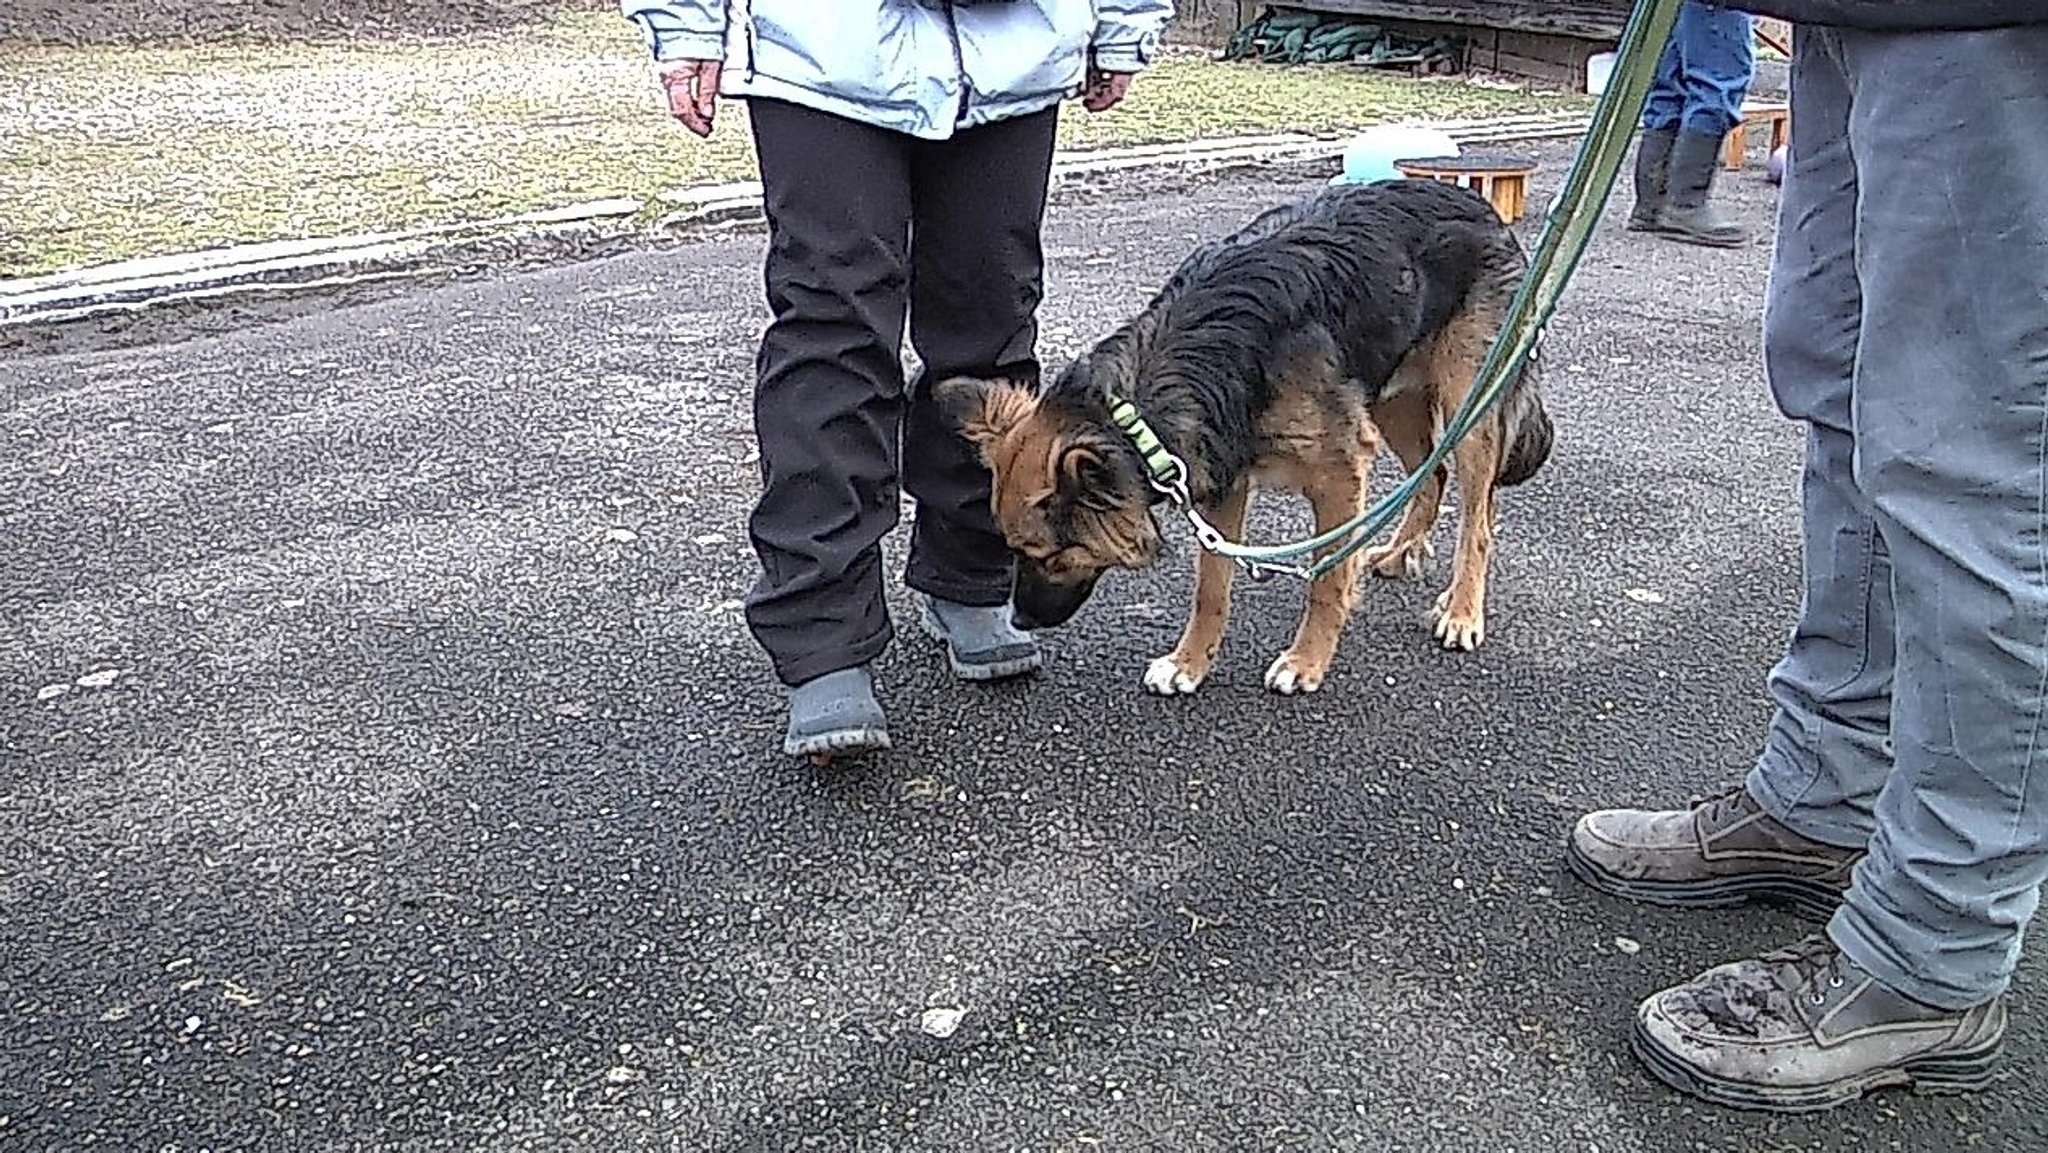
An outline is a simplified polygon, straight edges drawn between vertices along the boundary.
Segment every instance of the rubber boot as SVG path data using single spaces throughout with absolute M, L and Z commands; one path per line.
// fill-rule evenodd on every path
M 1670 163 L 1665 204 L 1659 218 L 1659 233 L 1683 242 L 1710 247 L 1740 247 L 1751 240 L 1748 230 L 1722 218 L 1709 202 L 1712 186 L 1719 167 L 1723 139 L 1692 132 L 1682 132 L 1674 143 Z
M 1660 229 L 1659 221 L 1666 201 L 1670 159 L 1677 132 L 1671 129 L 1643 131 L 1636 156 L 1634 178 L 1634 206 L 1626 225 L 1627 231 L 1652 232 Z

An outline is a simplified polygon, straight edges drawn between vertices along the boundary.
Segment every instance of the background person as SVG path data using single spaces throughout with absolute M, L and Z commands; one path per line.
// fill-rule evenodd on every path
M 1748 231 L 1722 217 L 1709 201 L 1726 137 L 1740 122 L 1741 109 L 1754 78 L 1754 19 L 1748 12 L 1693 0 L 1685 0 L 1664 51 L 1644 108 L 1635 171 L 1635 203 L 1627 228 L 1661 234 L 1684 242 L 1717 247 L 1741 246 L 1750 241 Z

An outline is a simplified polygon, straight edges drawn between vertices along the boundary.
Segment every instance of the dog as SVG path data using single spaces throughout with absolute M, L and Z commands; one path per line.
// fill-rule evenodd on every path
M 941 382 L 934 392 L 991 471 L 993 517 L 1018 559 L 1014 613 L 1019 628 L 1040 629 L 1063 625 L 1085 603 L 1105 571 L 1153 566 L 1163 543 L 1151 509 L 1161 501 L 1138 447 L 1111 422 L 1112 396 L 1129 401 L 1186 466 L 1192 503 L 1225 536 L 1240 540 L 1254 486 L 1303 494 L 1321 533 L 1365 510 L 1375 455 L 1388 444 L 1411 473 L 1427 459 L 1445 422 L 1466 398 L 1528 265 L 1524 249 L 1486 201 L 1467 189 L 1432 181 L 1396 180 L 1334 187 L 1265 211 L 1228 237 L 1193 250 L 1145 307 L 1043 385 L 958 377 Z M 1317 691 L 1354 607 L 1361 568 L 1390 578 L 1420 578 L 1451 470 L 1460 482 L 1460 524 L 1451 580 L 1432 612 L 1435 637 L 1448 649 L 1470 651 L 1482 644 L 1498 490 L 1524 483 L 1549 459 L 1554 439 L 1532 355 L 1502 398 L 1421 487 L 1386 542 L 1353 554 L 1311 585 L 1296 634 L 1265 674 L 1265 686 L 1284 695 Z M 1177 645 L 1145 671 L 1146 688 L 1165 695 L 1194 693 L 1214 667 L 1229 614 L 1234 562 L 1203 549 L 1197 560 L 1191 610 Z

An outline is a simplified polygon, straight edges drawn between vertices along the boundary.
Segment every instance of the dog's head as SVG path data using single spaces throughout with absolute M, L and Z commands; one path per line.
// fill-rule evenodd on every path
M 1047 401 L 1015 381 L 953 378 L 938 385 L 935 394 L 964 436 L 978 448 L 993 477 L 992 509 L 998 526 L 1018 558 L 1014 613 L 1019 627 L 1034 629 L 1064 625 L 1086 601 L 1103 573 L 1114 568 L 1140 569 L 1156 562 L 1161 546 L 1159 530 L 1149 511 L 1153 495 L 1136 452 L 1103 415 L 1074 411 L 1066 404 Z

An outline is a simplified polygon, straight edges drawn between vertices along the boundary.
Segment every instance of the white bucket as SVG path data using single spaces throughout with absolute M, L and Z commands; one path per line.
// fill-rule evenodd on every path
M 1603 93 L 1611 77 L 1616 61 L 1616 52 L 1604 52 L 1593 55 L 1588 59 L 1586 67 L 1586 88 L 1589 95 L 1598 96 Z
M 1331 184 L 1359 184 L 1402 177 L 1394 162 L 1403 159 L 1454 157 L 1462 154 L 1458 144 L 1443 130 L 1421 125 L 1381 125 L 1367 128 L 1354 137 L 1344 150 L 1342 171 L 1331 180 Z

